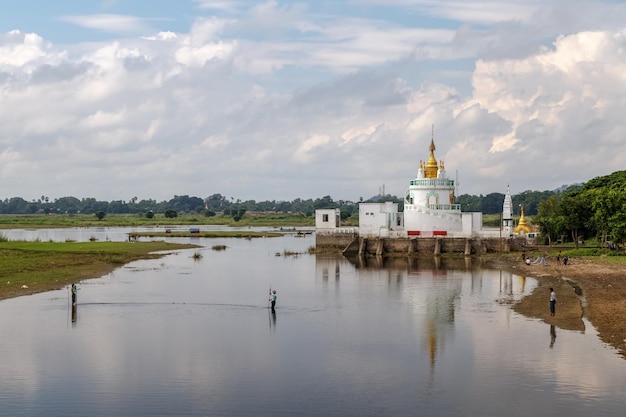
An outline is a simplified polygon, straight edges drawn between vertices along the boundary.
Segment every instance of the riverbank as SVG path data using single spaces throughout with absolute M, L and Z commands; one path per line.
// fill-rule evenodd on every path
M 194 245 L 169 243 L 161 241 L 143 242 L 27 242 L 20 241 L 11 242 L 0 242 L 0 300 L 54 290 L 58 290 L 81 280 L 101 277 L 130 262 L 142 259 L 152 259 L 162 257 L 169 251 L 198 247 Z
M 570 259 L 567 265 L 558 264 L 556 259 L 548 259 L 548 265 L 526 265 L 519 256 L 509 257 L 486 258 L 486 264 L 492 267 L 508 270 L 521 276 L 533 277 L 538 280 L 538 286 L 533 292 L 514 306 L 514 310 L 528 317 L 536 318 L 565 330 L 585 331 L 583 316 L 595 327 L 602 341 L 616 349 L 626 359 L 626 270 L 623 266 L 606 262 L 601 259 L 579 258 Z M 554 287 L 557 296 L 556 315 L 552 318 L 549 311 L 549 287 Z

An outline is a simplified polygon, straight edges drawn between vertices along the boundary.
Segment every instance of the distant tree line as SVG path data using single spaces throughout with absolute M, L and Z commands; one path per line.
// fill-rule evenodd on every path
M 465 194 L 458 197 L 457 201 L 461 206 L 463 212 L 481 212 L 484 214 L 498 214 L 502 213 L 505 194 L 501 193 L 491 193 L 491 194 L 475 196 Z M 539 204 L 552 196 L 559 194 L 559 191 L 532 191 L 528 190 L 511 196 L 512 204 L 513 214 L 519 216 L 523 205 L 526 216 L 535 216 L 538 212 Z
M 294 212 L 301 213 L 306 216 L 313 216 L 317 208 L 339 208 L 344 216 L 349 216 L 358 211 L 358 203 L 342 200 L 334 201 L 330 196 L 314 199 L 296 199 L 292 201 L 281 201 L 271 200 L 257 202 L 253 200 L 243 201 L 239 199 L 229 198 L 220 194 L 214 194 L 203 199 L 199 197 L 185 195 L 177 196 L 167 201 L 158 202 L 152 199 L 140 200 L 135 197 L 127 200 L 102 201 L 91 198 L 62 197 L 57 199 L 51 199 L 45 196 L 28 201 L 20 197 L 7 198 L 0 201 L 0 214 L 96 214 L 100 218 L 104 217 L 101 213 L 116 214 L 139 214 L 144 213 L 149 217 L 155 214 L 162 214 L 168 217 L 174 217 L 178 214 L 189 213 L 211 216 L 221 213 L 235 217 L 241 217 L 247 212 L 270 212 L 283 213 Z
M 185 195 L 175 196 L 171 200 L 158 202 L 152 199 L 140 200 L 136 197 L 126 200 L 103 201 L 90 198 L 63 197 L 56 199 L 51 199 L 45 196 L 28 201 L 20 197 L 7 198 L 0 201 L 0 214 L 97 214 L 102 217 L 102 213 L 115 214 L 135 214 L 139 213 L 166 214 L 170 217 L 175 214 L 190 213 L 212 216 L 218 213 L 240 217 L 247 212 L 301 213 L 307 217 L 313 216 L 317 208 L 339 208 L 342 216 L 346 218 L 358 213 L 358 203 L 363 202 L 375 202 L 392 201 L 398 203 L 400 212 L 403 210 L 403 198 L 390 195 L 381 196 L 377 195 L 365 200 L 361 198 L 356 202 L 345 200 L 334 200 L 329 196 L 313 199 L 297 199 L 290 201 L 271 200 L 261 201 L 236 199 L 217 193 L 204 198 Z M 496 214 L 502 212 L 504 193 L 492 193 L 484 196 L 462 195 L 457 200 L 463 211 L 474 212 L 478 211 L 487 214 Z M 539 203 L 556 194 L 555 191 L 526 191 L 522 193 L 512 196 L 514 209 L 524 204 L 526 215 L 533 215 L 537 213 Z

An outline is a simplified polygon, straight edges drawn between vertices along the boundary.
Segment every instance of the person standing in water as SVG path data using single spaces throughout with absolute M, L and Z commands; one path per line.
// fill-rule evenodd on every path
M 72 284 L 72 305 L 76 305 L 76 299 L 78 295 L 78 286 L 77 288 L 76 284 Z
M 551 286 L 550 291 L 550 310 L 551 316 L 555 316 L 555 309 L 556 299 L 556 295 L 553 288 Z
M 270 290 L 271 312 L 275 312 L 275 307 L 277 295 L 276 297 L 276 290 Z

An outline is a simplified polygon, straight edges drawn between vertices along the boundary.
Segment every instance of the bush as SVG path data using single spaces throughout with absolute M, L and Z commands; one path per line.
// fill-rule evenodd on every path
M 175 218 L 179 215 L 178 214 L 176 210 L 169 209 L 165 211 L 164 216 L 167 218 Z

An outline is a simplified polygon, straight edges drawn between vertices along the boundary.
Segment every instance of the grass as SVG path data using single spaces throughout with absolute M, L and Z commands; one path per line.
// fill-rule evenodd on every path
M 561 251 L 562 256 L 567 256 L 572 258 L 576 257 L 581 258 L 593 258 L 594 262 L 606 263 L 607 264 L 620 265 L 626 267 L 626 253 L 622 250 L 611 250 L 604 248 L 590 248 L 580 248 Z M 552 255 L 556 257 L 556 252 Z
M 121 265 L 140 259 L 151 259 L 163 256 L 165 252 L 177 249 L 195 247 L 191 245 L 159 242 L 53 242 L 0 241 L 0 299 L 30 294 L 62 288 L 69 284 L 83 279 L 99 277 L 108 273 Z
M 39 214 L 27 214 L 23 215 L 7 214 L 0 215 L 0 229 L 23 228 L 42 228 L 85 227 L 143 227 L 187 225 L 220 225 L 234 227 L 315 227 L 315 220 L 313 216 L 307 217 L 300 213 L 287 213 L 247 214 L 237 222 L 230 216 L 218 215 L 210 217 L 199 214 L 180 213 L 176 218 L 166 218 L 160 213 L 149 219 L 143 214 L 108 214 L 102 220 L 98 220 L 93 214 L 57 214 L 53 215 Z M 354 215 L 348 219 L 342 221 L 342 226 L 358 226 L 358 215 Z
M 230 216 L 219 215 L 211 217 L 198 214 L 191 214 L 183 213 L 174 218 L 166 218 L 162 215 L 156 215 L 150 219 L 143 214 L 108 214 L 100 221 L 92 214 L 57 214 L 53 215 L 37 214 L 18 215 L 10 214 L 0 215 L 0 229 L 21 228 L 39 228 L 90 227 L 139 227 L 189 225 L 221 225 L 235 227 L 259 226 L 278 227 L 304 227 L 308 226 L 313 227 L 315 223 L 314 217 L 306 217 L 301 214 L 281 214 L 245 215 L 238 223 Z
M 224 238 L 228 237 L 241 238 L 266 237 L 276 237 L 283 236 L 285 233 L 277 232 L 266 232 L 243 230 L 242 231 L 236 230 L 228 230 L 226 231 L 201 231 L 198 233 L 192 233 L 188 231 L 157 232 L 156 231 L 144 232 L 134 232 L 132 236 L 143 237 L 192 237 L 215 238 Z

